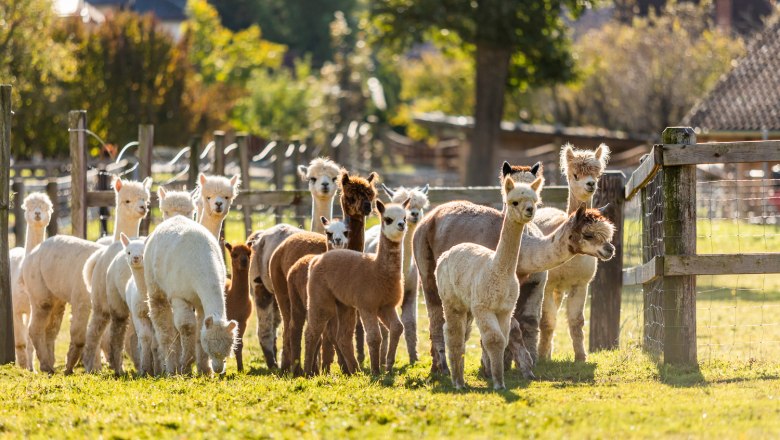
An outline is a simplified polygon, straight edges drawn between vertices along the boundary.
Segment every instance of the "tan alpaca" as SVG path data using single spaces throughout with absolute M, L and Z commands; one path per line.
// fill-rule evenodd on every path
M 271 256 L 280 244 L 290 236 L 304 230 L 285 224 L 280 224 L 263 231 L 258 231 L 251 234 L 247 242 L 254 249 L 250 264 L 250 293 L 254 299 L 257 322 L 257 331 L 261 346 L 268 368 L 276 368 L 276 339 L 277 329 L 281 322 L 280 312 L 275 302 L 271 280 L 268 269 Z M 312 231 L 323 232 L 317 219 L 323 216 L 332 217 L 332 204 L 338 185 L 337 181 L 341 168 L 328 158 L 316 158 L 307 166 L 298 166 L 299 176 L 309 182 L 309 188 L 312 198 Z M 257 278 L 262 282 L 256 283 Z
M 380 373 L 379 353 L 381 341 L 379 319 L 389 330 L 389 346 L 386 364 L 390 371 L 393 367 L 398 344 L 403 328 L 396 310 L 403 296 L 402 243 L 406 228 L 406 210 L 409 200 L 401 204 L 390 204 L 386 207 L 377 199 L 376 206 L 381 217 L 382 237 L 376 254 L 366 254 L 350 250 L 335 250 L 319 256 L 311 264 L 307 289 L 309 294 L 307 318 L 305 368 L 306 374 L 313 375 L 316 354 L 328 322 L 334 318 L 338 319 L 337 347 L 343 356 L 349 374 L 357 372 L 358 364 L 353 347 L 353 339 L 357 310 L 360 314 L 366 334 L 370 357 L 372 374 L 376 375 Z
M 436 271 L 436 280 L 443 307 L 446 322 L 444 327 L 446 344 L 452 369 L 452 376 L 455 387 L 459 390 L 465 386 L 463 371 L 466 341 L 472 319 L 476 321 L 480 333 L 483 351 L 487 353 L 487 370 L 491 372 L 494 389 L 504 389 L 504 351 L 508 344 L 512 317 L 519 294 L 520 287 L 516 272 L 522 234 L 526 224 L 533 219 L 543 179 L 538 178 L 530 185 L 514 183 L 510 175 L 503 181 L 505 212 L 499 242 L 495 251 L 473 243 L 461 243 L 442 254 L 438 260 Z M 523 373 L 532 376 L 530 362 L 523 366 Z
M 588 287 L 595 275 L 597 268 L 597 258 L 585 255 L 580 255 L 559 266 L 549 270 L 543 303 L 540 327 L 541 332 L 539 354 L 541 358 L 550 359 L 552 351 L 552 343 L 558 310 L 565 294 L 567 318 L 576 361 L 586 361 L 583 329 L 585 320 L 584 311 Z M 575 150 L 569 143 L 561 149 L 561 172 L 566 175 L 569 189 L 568 203 L 566 212 L 553 208 L 544 208 L 539 211 L 535 222 L 544 233 L 549 233 L 566 221 L 567 215 L 575 211 L 580 204 L 584 203 L 589 206 L 597 189 L 598 181 L 605 169 L 609 158 L 610 148 L 602 143 L 595 151 Z
M 426 301 L 430 322 L 430 332 L 432 341 L 433 371 L 449 374 L 446 360 L 443 330 L 444 316 L 434 274 L 437 258 L 443 253 L 459 243 L 473 242 L 494 250 L 497 245 L 502 223 L 502 213 L 494 209 L 466 202 L 452 202 L 438 206 L 421 221 L 413 239 L 413 249 Z M 523 252 L 518 261 L 517 275 L 521 282 L 531 275 L 542 272 L 561 264 L 578 254 L 586 254 L 609 260 L 615 249 L 610 243 L 615 227 L 596 211 L 586 211 L 584 206 L 553 233 L 542 237 L 538 236 L 538 228 L 529 223 L 522 240 Z M 509 348 L 519 365 L 528 353 L 534 358 L 541 306 L 542 295 L 526 296 L 522 287 L 514 317 L 519 323 L 513 327 Z M 585 240 L 582 235 L 593 236 L 592 240 Z

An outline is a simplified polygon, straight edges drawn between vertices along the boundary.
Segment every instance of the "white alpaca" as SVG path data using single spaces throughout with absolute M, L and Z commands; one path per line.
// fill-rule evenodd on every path
M 195 203 L 192 199 L 192 195 L 186 191 L 177 191 L 165 190 L 162 186 L 157 189 L 159 205 L 163 220 L 168 219 L 176 215 L 180 215 L 192 219 L 195 213 L 196 208 Z
M 21 268 L 24 258 L 28 254 L 45 239 L 46 228 L 50 222 L 53 206 L 46 193 L 32 193 L 26 197 L 22 203 L 26 222 L 25 246 L 13 248 L 9 250 L 14 333 L 17 366 L 31 370 L 33 369 L 33 346 L 29 339 L 28 330 L 31 310 L 29 297 L 20 283 Z
M 207 176 L 201 173 L 198 176 L 199 183 L 195 193 L 199 194 L 197 202 L 198 210 L 198 222 L 208 229 L 217 240 L 219 240 L 223 221 L 229 212 L 232 202 L 238 194 L 238 188 L 241 183 L 239 175 L 234 175 L 229 179 L 222 176 Z
M 597 258 L 586 255 L 579 255 L 565 263 L 548 271 L 548 279 L 545 289 L 540 327 L 539 357 L 549 360 L 552 352 L 552 342 L 557 319 L 557 314 L 565 293 L 566 297 L 566 313 L 576 361 L 586 361 L 583 327 L 585 322 L 584 309 L 589 285 L 597 270 Z M 566 212 L 555 208 L 544 208 L 539 210 L 535 223 L 547 235 L 566 221 L 568 215 L 576 211 L 579 206 L 584 203 L 589 207 L 592 203 L 592 199 L 597 189 L 598 181 L 605 169 L 609 158 L 610 148 L 603 143 L 594 151 L 573 149 L 569 143 L 561 149 L 560 164 L 561 171 L 567 178 L 569 190 L 568 204 Z
M 495 251 L 475 243 L 462 243 L 445 252 L 439 257 L 435 273 L 437 285 L 442 302 L 445 319 L 445 341 L 450 360 L 454 385 L 458 390 L 465 386 L 463 372 L 466 340 L 471 321 L 475 320 L 480 332 L 483 351 L 488 353 L 483 358 L 486 362 L 486 371 L 490 371 L 495 389 L 504 389 L 504 351 L 508 344 L 512 317 L 519 294 L 519 282 L 516 271 L 522 236 L 525 225 L 533 220 L 539 198 L 538 192 L 542 184 L 541 178 L 536 179 L 531 185 L 515 184 L 510 176 L 504 180 L 504 192 L 505 212 L 498 245 Z M 523 374 L 530 374 L 530 365 L 526 365 Z
M 329 159 L 325 158 L 316 158 L 311 161 L 308 167 L 303 165 L 299 165 L 297 171 L 302 180 L 307 181 L 312 198 L 312 208 L 311 231 L 321 233 L 325 232 L 323 225 L 319 220 L 322 217 L 329 219 L 333 217 L 333 200 L 336 193 L 337 185 L 337 181 L 340 174 L 340 168 L 336 163 Z
M 114 243 L 94 253 L 85 264 L 82 271 L 85 283 L 90 291 L 92 311 L 87 332 L 83 363 L 87 372 L 100 370 L 99 352 L 101 340 L 107 325 L 111 322 L 108 351 L 112 352 L 111 345 L 118 343 L 120 356 L 126 328 L 128 323 L 126 314 L 114 315 L 109 301 L 108 288 L 108 279 L 114 281 L 124 278 L 120 283 L 123 289 L 131 274 L 125 265 L 115 266 L 121 273 L 109 274 L 109 268 L 115 257 L 122 252 L 123 247 L 119 240 L 120 234 L 137 237 L 141 221 L 148 212 L 152 179 L 147 177 L 143 182 L 126 181 L 116 178 L 113 184 L 116 200 Z M 121 373 L 121 358 L 112 358 L 109 354 L 109 363 L 117 374 Z M 116 302 L 115 294 L 110 300 Z
M 269 368 L 276 368 L 276 348 L 277 330 L 281 322 L 279 309 L 275 302 L 271 280 L 268 269 L 271 256 L 279 245 L 290 236 L 304 230 L 285 224 L 280 224 L 263 231 L 253 233 L 249 238 L 253 252 L 250 263 L 250 294 L 254 300 L 257 322 L 257 331 L 261 348 Z M 298 174 L 302 179 L 307 180 L 312 199 L 312 216 L 311 231 L 325 233 L 324 226 L 317 220 L 321 217 L 332 218 L 332 207 L 337 188 L 337 183 L 341 168 L 334 162 L 326 158 L 316 158 L 310 162 L 309 166 L 298 166 Z M 255 283 L 258 278 L 261 282 Z
M 210 231 L 203 226 L 182 216 L 176 216 L 161 223 L 148 238 L 143 258 L 150 312 L 159 348 L 165 355 L 164 364 L 168 374 L 190 371 L 192 363 L 196 358 L 199 371 L 207 375 L 212 371 L 223 372 L 226 359 L 232 351 L 235 343 L 237 322 L 227 321 L 223 291 L 226 279 L 226 270 L 219 244 Z M 181 355 L 178 360 L 173 356 L 180 351 Z M 200 339 L 196 336 L 200 328 Z
M 423 217 L 424 210 L 430 205 L 427 195 L 429 187 L 427 183 L 423 188 L 408 188 L 400 187 L 395 190 L 391 190 L 382 183 L 381 187 L 393 203 L 400 203 L 407 199 L 411 200 L 407 211 L 408 231 L 404 238 L 402 250 L 404 277 L 404 295 L 401 307 L 401 319 L 404 326 L 404 334 L 411 364 L 417 360 L 417 301 L 418 273 L 413 261 L 412 243 L 413 235 L 418 223 Z M 381 229 L 380 225 L 376 225 L 366 231 L 366 240 L 365 253 L 375 253 L 380 239 Z M 383 340 L 380 353 L 387 353 L 387 337 L 388 333 L 386 328 L 381 327 Z M 382 356 L 383 360 L 387 356 Z

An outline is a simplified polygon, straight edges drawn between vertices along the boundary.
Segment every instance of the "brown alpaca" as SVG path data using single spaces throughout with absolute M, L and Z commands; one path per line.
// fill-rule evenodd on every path
M 238 321 L 238 337 L 237 342 L 234 348 L 238 371 L 243 371 L 243 359 L 242 355 L 243 345 L 243 336 L 245 332 L 248 319 L 251 313 L 252 303 L 249 297 L 249 263 L 252 252 L 251 248 L 245 244 L 240 243 L 232 245 L 226 242 L 225 247 L 231 255 L 232 277 L 226 281 L 225 291 L 227 319 Z
M 338 318 L 337 348 L 344 356 L 348 374 L 352 374 L 358 370 L 358 362 L 354 355 L 352 337 L 358 311 L 366 331 L 372 374 L 377 375 L 381 372 L 379 355 L 381 340 L 379 320 L 389 329 L 390 339 L 386 363 L 388 370 L 392 370 L 399 340 L 404 329 L 396 310 L 403 297 L 402 243 L 406 228 L 406 210 L 409 200 L 401 204 L 390 204 L 386 207 L 379 199 L 375 204 L 381 217 L 382 233 L 376 254 L 368 254 L 347 250 L 335 250 L 316 257 L 311 264 L 307 289 L 309 293 L 306 338 L 305 372 L 309 375 L 314 373 L 316 354 L 329 321 L 334 318 Z

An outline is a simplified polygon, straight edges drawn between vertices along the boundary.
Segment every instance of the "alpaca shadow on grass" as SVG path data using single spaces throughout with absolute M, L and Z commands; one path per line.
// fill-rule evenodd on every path
M 542 381 L 557 382 L 565 382 L 560 386 L 565 386 L 565 383 L 577 384 L 584 383 L 595 383 L 595 372 L 597 364 L 593 362 L 581 362 L 569 360 L 544 360 L 540 359 L 533 370 L 538 379 Z
M 506 379 L 507 388 L 503 390 L 494 390 L 490 380 L 476 382 L 473 377 L 467 377 L 466 381 L 467 385 L 464 389 L 459 390 L 454 387 L 449 377 L 437 375 L 438 379 L 431 388 L 432 393 L 453 394 L 495 394 L 501 396 L 508 404 L 520 400 L 520 396 L 514 391 L 519 388 L 527 388 L 531 381 L 511 379 L 508 375 Z

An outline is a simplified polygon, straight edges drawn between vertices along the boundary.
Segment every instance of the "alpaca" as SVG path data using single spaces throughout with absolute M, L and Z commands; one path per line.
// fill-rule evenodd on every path
M 550 359 L 552 352 L 552 344 L 558 311 L 566 294 L 566 313 L 576 361 L 586 361 L 583 327 L 585 322 L 584 309 L 589 285 L 597 271 L 597 258 L 585 255 L 580 255 L 559 266 L 549 270 L 547 283 L 544 296 L 540 326 L 540 337 L 539 356 L 544 359 Z M 553 208 L 540 209 L 535 222 L 544 233 L 550 233 L 562 223 L 566 221 L 567 215 L 575 211 L 582 202 L 590 206 L 597 187 L 599 178 L 605 169 L 609 158 L 610 150 L 606 144 L 602 144 L 594 151 L 574 149 L 570 144 L 565 144 L 561 151 L 560 164 L 561 171 L 567 178 L 569 189 L 568 203 L 566 212 Z
M 217 240 L 219 240 L 223 221 L 228 214 L 232 203 L 238 193 L 238 188 L 241 184 L 239 175 L 234 175 L 229 179 L 222 176 L 207 176 L 200 172 L 198 179 L 197 197 L 198 215 L 197 221 L 208 229 Z
M 116 201 L 116 206 L 114 236 L 115 242 L 93 254 L 87 261 L 82 271 L 85 283 L 90 292 L 92 311 L 87 331 L 83 362 L 87 372 L 94 372 L 100 370 L 99 352 L 102 338 L 107 326 L 111 323 L 108 340 L 109 362 L 114 372 L 121 375 L 121 352 L 129 316 L 122 301 L 116 300 L 122 296 L 127 282 L 131 276 L 131 272 L 125 263 L 113 266 L 121 273 L 109 274 L 109 268 L 117 255 L 121 254 L 123 246 L 119 240 L 122 233 L 129 236 L 137 236 L 142 219 L 147 216 L 152 178 L 148 177 L 143 182 L 125 181 L 116 177 L 113 184 Z M 115 304 L 124 309 L 117 315 L 111 304 Z M 109 278 L 116 287 L 109 293 Z
M 296 261 L 289 270 L 286 276 L 286 284 L 289 297 L 288 301 L 290 306 L 289 315 L 289 330 L 286 334 L 290 341 L 284 344 L 285 349 L 290 349 L 293 375 L 300 375 L 303 371 L 301 365 L 301 342 L 307 310 L 307 294 L 308 272 L 311 262 L 317 254 L 308 254 Z M 345 223 L 338 221 L 329 221 L 323 216 L 319 220 L 325 228 L 326 236 L 326 252 L 332 249 L 345 249 L 348 244 L 348 229 Z M 328 368 L 329 364 L 332 360 L 332 354 L 325 354 L 323 358 L 324 368 Z
M 308 182 L 309 190 L 312 197 L 312 208 L 311 231 L 324 234 L 325 230 L 319 219 L 324 216 L 329 219 L 333 216 L 333 201 L 336 191 L 338 178 L 340 173 L 340 168 L 336 163 L 329 159 L 325 158 L 316 158 L 311 161 L 308 167 L 303 165 L 299 165 L 297 171 L 302 180 Z
M 338 333 L 335 338 L 339 352 L 343 355 L 348 375 L 357 372 L 358 364 L 353 348 L 353 335 L 358 311 L 367 334 L 372 375 L 380 375 L 380 363 L 379 354 L 381 339 L 379 320 L 389 329 L 389 348 L 385 365 L 389 371 L 393 369 L 397 348 L 403 327 L 396 310 L 403 297 L 402 243 L 406 228 L 406 210 L 409 203 L 408 199 L 402 204 L 390 204 L 386 207 L 381 201 L 377 200 L 376 205 L 382 224 L 382 237 L 376 254 L 366 254 L 350 250 L 334 250 L 319 256 L 311 263 L 307 287 L 308 295 L 308 326 L 306 330 L 305 371 L 307 375 L 313 375 L 316 354 L 328 322 L 334 318 L 338 319 Z
M 437 260 L 441 254 L 456 245 L 468 241 L 494 250 L 497 245 L 502 222 L 502 214 L 498 210 L 466 202 L 452 202 L 438 206 L 421 221 L 413 237 L 413 249 L 429 314 L 432 345 L 431 350 L 433 358 L 432 371 L 449 375 L 446 359 L 443 330 L 444 318 L 434 274 Z M 523 252 L 518 261 L 517 275 L 522 284 L 530 276 L 544 272 L 567 261 L 575 255 L 583 253 L 607 260 L 614 254 L 614 248 L 610 243 L 615 227 L 597 211 L 582 208 L 551 234 L 540 236 L 540 230 L 532 223 L 528 224 L 522 239 Z M 521 289 L 514 318 L 519 324 L 513 327 L 509 348 L 518 365 L 522 365 L 522 357 L 529 355 L 535 360 L 536 347 L 543 290 L 543 284 L 541 292 Z
M 238 324 L 238 337 L 234 352 L 237 364 L 238 371 L 243 371 L 243 358 L 242 354 L 243 346 L 243 336 L 245 332 L 247 321 L 251 313 L 252 305 L 249 296 L 249 263 L 252 252 L 252 248 L 245 244 L 239 243 L 232 245 L 227 242 L 223 244 L 230 254 L 232 271 L 232 276 L 227 281 L 225 285 L 225 299 L 226 303 L 227 319 L 236 321 Z
M 45 239 L 46 228 L 50 222 L 53 209 L 52 203 L 46 194 L 37 192 L 27 195 L 22 203 L 26 224 L 26 238 L 24 247 L 16 247 L 9 250 L 14 334 L 17 366 L 30 370 L 33 370 L 33 346 L 29 339 L 28 330 L 31 309 L 29 297 L 19 282 L 21 273 L 21 269 L 24 258 L 28 254 Z
M 209 374 L 213 371 L 224 373 L 225 360 L 233 350 L 236 338 L 237 322 L 227 321 L 223 291 L 226 280 L 226 271 L 220 247 L 212 232 L 202 225 L 182 216 L 176 216 L 161 223 L 147 239 L 143 257 L 147 292 L 152 322 L 159 347 L 165 355 L 164 363 L 167 374 L 189 373 L 193 360 L 197 360 L 198 369 L 201 373 Z M 175 360 L 175 354 L 181 352 L 180 358 Z M 180 344 L 180 350 L 173 343 Z M 200 338 L 196 336 L 200 329 Z
M 495 251 L 474 243 L 460 243 L 442 254 L 438 260 L 435 275 L 446 321 L 444 325 L 445 340 L 452 370 L 452 379 L 457 390 L 465 386 L 463 371 L 466 339 L 472 319 L 476 321 L 480 334 L 483 351 L 487 353 L 487 368 L 491 373 L 495 389 L 504 389 L 504 352 L 508 344 L 512 317 L 519 294 L 519 283 L 516 272 L 522 234 L 525 227 L 534 217 L 543 178 L 538 178 L 530 185 L 515 183 L 510 176 L 504 180 L 503 193 L 505 208 L 504 217 L 497 247 Z M 532 375 L 530 363 L 524 366 L 524 375 Z
M 180 215 L 192 219 L 195 213 L 196 207 L 194 202 L 190 193 L 186 191 L 175 191 L 165 190 L 161 185 L 157 191 L 159 203 L 159 207 L 162 214 L 163 221 L 168 219 L 176 215 Z
M 405 236 L 403 246 L 404 290 L 404 297 L 401 307 L 401 319 L 404 326 L 404 334 L 411 364 L 417 362 L 417 286 L 418 282 L 417 271 L 412 259 L 412 237 L 418 223 L 422 219 L 424 210 L 430 205 L 427 194 L 429 188 L 427 184 L 422 188 L 408 188 L 400 187 L 393 191 L 381 183 L 382 189 L 392 202 L 400 203 L 407 198 L 411 199 L 407 215 L 408 223 L 408 230 Z M 366 231 L 366 252 L 375 253 L 381 233 L 379 224 Z M 381 353 L 385 354 L 387 350 L 387 328 L 381 327 L 383 339 Z

